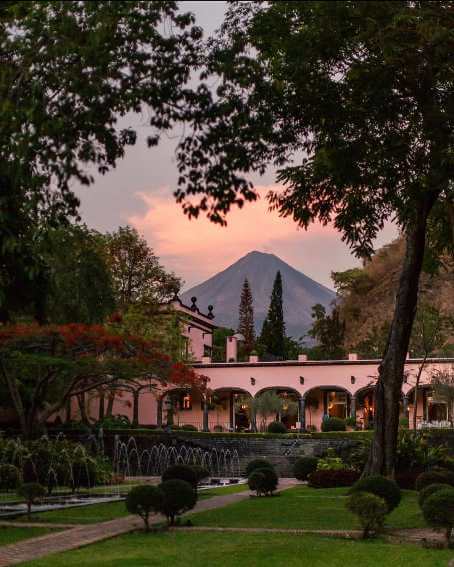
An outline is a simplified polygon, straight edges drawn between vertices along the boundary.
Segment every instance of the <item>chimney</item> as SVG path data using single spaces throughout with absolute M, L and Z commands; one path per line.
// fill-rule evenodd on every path
M 298 357 L 298 362 L 305 362 L 309 359 L 308 358 L 307 354 L 299 354 Z
M 237 362 L 238 346 L 238 344 L 236 336 L 229 336 L 226 340 L 226 361 L 229 362 Z
M 211 357 L 209 356 L 203 356 L 201 360 L 202 364 L 211 364 Z
M 259 362 L 259 358 L 258 355 L 254 354 L 255 355 L 251 354 L 250 356 L 249 354 L 249 362 L 251 363 L 255 363 Z
M 356 353 L 348 353 L 348 360 L 351 361 L 357 361 L 358 359 L 358 354 Z

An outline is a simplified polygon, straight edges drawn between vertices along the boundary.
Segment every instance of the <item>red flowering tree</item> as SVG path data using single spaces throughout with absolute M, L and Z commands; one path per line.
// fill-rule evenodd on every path
M 11 326 L 0 328 L 0 379 L 11 405 L 17 414 L 23 435 L 29 438 L 42 432 L 44 425 L 49 418 L 64 407 L 70 399 L 101 388 L 141 381 L 153 385 L 172 383 L 186 387 L 204 387 L 205 381 L 190 368 L 180 363 L 173 363 L 168 356 L 159 352 L 153 343 L 137 336 L 116 334 L 99 325 L 70 324 L 62 326 L 39 326 L 31 325 Z

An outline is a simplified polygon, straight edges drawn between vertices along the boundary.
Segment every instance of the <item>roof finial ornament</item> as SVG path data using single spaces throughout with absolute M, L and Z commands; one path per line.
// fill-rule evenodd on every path
M 214 309 L 213 305 L 208 305 L 208 313 L 207 317 L 210 319 L 214 319 L 215 315 L 213 313 L 213 309 Z
M 198 311 L 198 308 L 196 302 L 197 302 L 197 298 L 198 297 L 195 296 L 191 297 L 192 306 L 190 307 L 192 311 Z

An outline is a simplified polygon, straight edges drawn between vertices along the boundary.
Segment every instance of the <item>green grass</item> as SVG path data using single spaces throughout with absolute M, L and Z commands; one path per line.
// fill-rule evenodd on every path
M 234 484 L 224 487 L 219 487 L 207 489 L 199 492 L 199 499 L 203 499 L 208 498 L 215 496 L 220 496 L 235 493 L 239 493 L 244 491 L 249 490 L 248 484 Z
M 110 520 L 128 515 L 124 501 L 113 502 L 89 505 L 50 511 L 40 513 L 32 514 L 32 521 L 55 523 L 82 524 L 91 524 Z M 27 521 L 25 517 L 21 517 L 21 521 Z
M 199 513 L 191 516 L 192 523 L 201 526 L 243 527 L 291 528 L 310 529 L 357 529 L 359 525 L 354 515 L 345 508 L 345 498 L 348 488 L 320 489 L 313 489 L 302 485 L 285 491 L 271 498 L 251 498 L 235 503 L 223 508 Z M 386 526 L 396 528 L 413 528 L 426 526 L 418 507 L 416 493 L 411 491 L 404 491 L 400 506 L 387 518 Z
M 17 542 L 23 540 L 44 535 L 50 532 L 54 532 L 57 530 L 38 527 L 29 528 L 25 527 L 0 527 L 0 546 L 2 546 Z
M 81 567 L 105 566 L 110 567 L 138 567 L 151 565 L 155 567 L 188 567 L 204 567 L 214 565 L 218 567 L 252 567 L 273 566 L 300 567 L 306 565 L 313 567 L 345 567 L 353 565 L 364 567 L 406 567 L 410 564 L 427 567 L 446 567 L 453 551 L 424 549 L 415 545 L 389 544 L 379 541 L 351 541 L 332 538 L 278 534 L 206 533 L 175 532 L 155 534 L 145 534 L 137 532 L 62 554 L 48 556 L 22 565 L 32 567 Z

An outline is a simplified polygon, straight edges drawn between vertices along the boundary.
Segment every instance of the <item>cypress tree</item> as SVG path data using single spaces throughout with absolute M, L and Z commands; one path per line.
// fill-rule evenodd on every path
M 244 336 L 244 346 L 245 354 L 249 355 L 255 346 L 255 333 L 254 322 L 253 299 L 250 285 L 248 279 L 245 278 L 242 289 L 239 310 L 239 319 L 238 332 Z
M 280 359 L 285 359 L 285 325 L 283 313 L 283 302 L 282 279 L 280 271 L 278 271 L 275 278 L 271 295 L 270 305 L 267 316 L 263 324 L 260 341 L 264 353 Z

